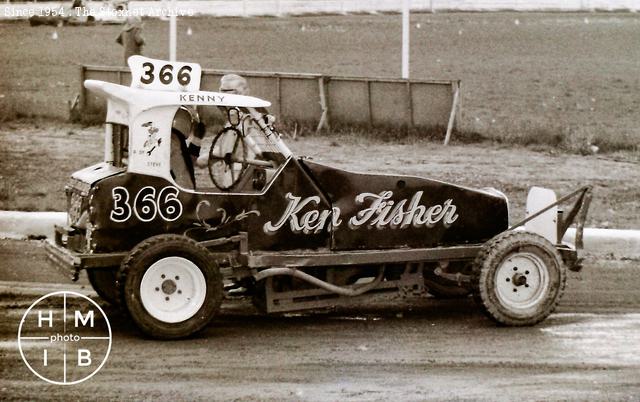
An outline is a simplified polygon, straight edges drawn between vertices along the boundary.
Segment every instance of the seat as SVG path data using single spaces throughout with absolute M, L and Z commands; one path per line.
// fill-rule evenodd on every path
M 178 131 L 172 128 L 171 137 L 170 162 L 170 169 L 171 175 L 177 184 L 181 187 L 186 189 L 195 190 L 196 185 L 194 168 L 193 165 L 184 136 Z

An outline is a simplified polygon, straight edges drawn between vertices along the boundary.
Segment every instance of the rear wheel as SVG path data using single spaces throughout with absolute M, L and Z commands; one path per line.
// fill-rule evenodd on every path
M 566 269 L 560 255 L 554 246 L 542 236 L 532 233 L 511 231 L 499 235 L 486 243 L 474 262 L 473 279 L 475 299 L 486 314 L 499 323 L 511 326 L 533 325 L 545 319 L 554 311 L 564 290 L 566 279 Z
M 118 267 L 110 267 L 108 268 L 96 268 L 86 269 L 89 281 L 99 297 L 106 301 L 110 304 L 116 306 L 118 305 L 118 294 L 116 281 L 117 279 Z
M 155 338 L 170 339 L 186 337 L 204 328 L 217 313 L 223 297 L 223 287 L 221 275 L 217 264 L 208 251 L 192 240 L 179 235 L 159 235 L 146 240 L 136 246 L 122 264 L 120 272 L 120 291 L 123 302 L 137 326 L 146 334 Z

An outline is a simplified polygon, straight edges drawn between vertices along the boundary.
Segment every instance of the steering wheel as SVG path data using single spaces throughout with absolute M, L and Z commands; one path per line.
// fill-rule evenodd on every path
M 215 186 L 222 190 L 231 190 L 240 180 L 244 172 L 248 166 L 246 162 L 247 155 L 247 151 L 240 131 L 233 127 L 228 127 L 222 129 L 215 137 L 209 151 L 208 165 L 208 169 L 210 177 Z
M 221 190 L 226 191 L 232 190 L 241 180 L 249 166 L 268 167 L 273 167 L 272 162 L 248 158 L 248 151 L 244 138 L 240 131 L 234 127 L 226 127 L 217 134 L 213 141 L 209 151 L 208 168 L 210 177 L 214 185 Z

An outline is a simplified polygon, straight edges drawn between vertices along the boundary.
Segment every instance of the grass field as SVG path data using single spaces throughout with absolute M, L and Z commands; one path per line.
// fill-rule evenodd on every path
M 596 145 L 601 152 L 621 150 L 639 152 L 640 132 L 638 113 L 640 105 L 640 16 L 631 13 L 577 14 L 543 13 L 452 13 L 448 14 L 412 14 L 411 77 L 459 79 L 463 82 L 461 136 L 489 138 L 500 142 L 538 145 L 578 152 L 591 152 Z M 354 15 L 275 18 L 194 18 L 179 20 L 178 58 L 197 62 L 206 68 L 270 71 L 310 72 L 343 75 L 399 77 L 400 17 L 396 15 Z M 73 98 L 80 86 L 78 68 L 82 64 L 115 65 L 121 64 L 122 50 L 114 41 L 120 26 L 70 27 L 30 27 L 23 22 L 0 22 L 2 68 L 0 75 L 0 117 L 5 120 L 36 115 L 67 118 L 67 102 Z M 167 58 L 168 23 L 147 19 L 143 33 L 148 42 L 144 54 L 158 58 Z M 58 35 L 57 41 L 50 38 L 55 29 Z M 190 26 L 193 35 L 185 34 Z

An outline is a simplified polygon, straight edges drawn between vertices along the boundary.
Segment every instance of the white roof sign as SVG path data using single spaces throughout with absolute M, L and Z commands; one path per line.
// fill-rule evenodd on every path
M 203 105 L 233 107 L 249 107 L 254 108 L 269 107 L 272 103 L 255 97 L 225 93 L 204 91 L 182 92 L 152 90 L 129 87 L 117 84 L 96 80 L 85 80 L 84 85 L 88 90 L 99 94 L 108 99 L 128 104 L 137 106 L 144 109 L 161 106 L 180 105 Z

